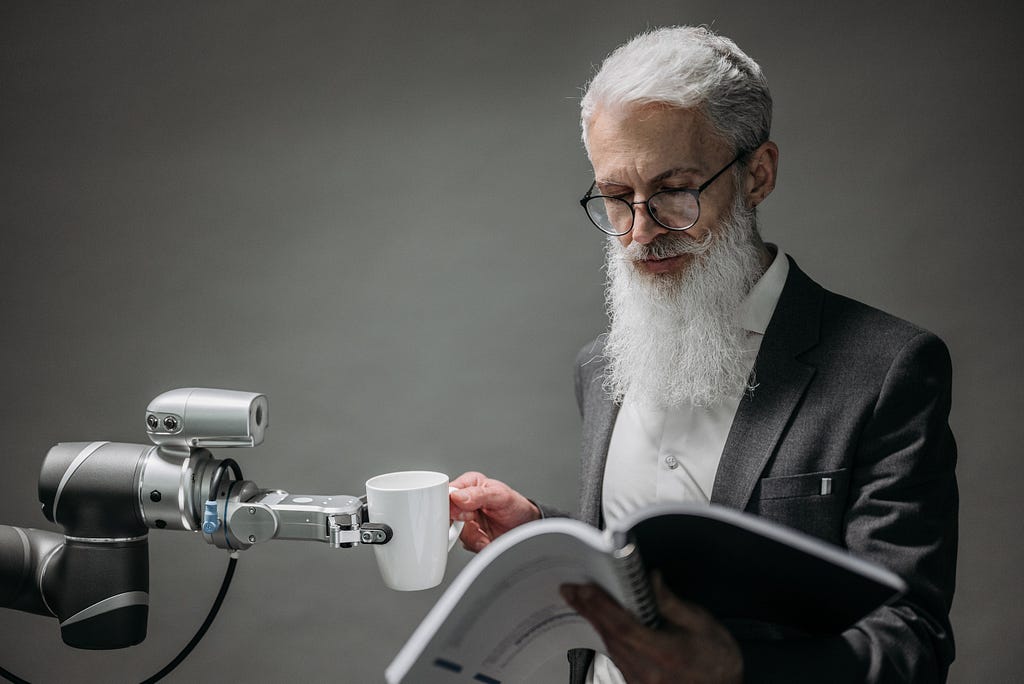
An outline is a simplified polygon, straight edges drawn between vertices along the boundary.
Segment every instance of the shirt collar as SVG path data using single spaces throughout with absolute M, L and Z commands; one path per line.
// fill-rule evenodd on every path
M 739 320 L 744 329 L 759 334 L 764 335 L 777 304 L 788 275 L 789 263 L 785 253 L 775 245 L 769 243 L 768 248 L 775 252 L 775 256 L 769 267 L 752 288 L 740 306 L 739 311 Z

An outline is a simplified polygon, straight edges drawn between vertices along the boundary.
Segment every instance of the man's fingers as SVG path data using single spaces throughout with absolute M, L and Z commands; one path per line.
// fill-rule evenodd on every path
M 491 540 L 490 536 L 481 528 L 477 521 L 469 521 L 464 526 L 460 536 L 460 540 L 464 548 L 468 551 L 476 553 L 483 549 Z
M 488 478 L 481 473 L 474 471 L 469 471 L 461 475 L 454 480 L 450 481 L 450 486 L 460 489 L 466 487 L 482 485 Z
M 458 520 L 466 522 L 479 519 L 479 514 L 467 504 L 457 503 L 457 500 L 452 498 L 453 491 L 449 499 L 449 520 Z
M 451 519 L 470 519 L 466 517 L 459 517 L 459 511 L 476 511 L 483 507 L 491 507 L 495 505 L 494 501 L 498 490 L 511 491 L 502 483 L 491 479 L 479 472 L 469 470 L 450 482 L 450 486 L 454 491 L 449 492 Z
M 658 578 L 654 579 L 654 590 L 664 616 L 670 624 L 659 630 L 650 629 L 640 623 L 603 590 L 595 585 L 563 585 L 560 589 L 566 601 L 592 624 L 604 643 L 607 653 L 628 682 L 703 681 L 742 682 L 742 656 L 733 638 L 708 612 L 698 606 L 677 599 Z
M 476 514 L 471 512 L 479 509 L 482 505 L 480 495 L 473 496 L 472 492 L 481 488 L 489 479 L 480 472 L 470 471 L 463 474 L 449 483 L 452 489 L 449 493 L 450 519 L 455 520 L 469 521 L 477 518 Z
M 701 630 L 706 628 L 709 623 L 713 621 L 711 614 L 698 605 L 679 599 L 666 585 L 660 572 L 656 571 L 652 575 L 652 585 L 660 613 L 665 620 L 675 625 L 692 630 Z
M 589 621 L 604 639 L 607 645 L 609 636 L 623 638 L 643 627 L 635 618 L 602 589 L 596 585 L 576 585 L 568 584 L 561 587 L 562 596 L 580 615 Z
M 450 493 L 450 501 L 459 509 L 463 511 L 475 511 L 483 508 L 494 509 L 500 509 L 509 505 L 513 499 L 513 494 L 512 490 L 499 481 L 489 480 L 485 485 L 466 486 Z
M 567 602 L 592 624 L 604 643 L 608 655 L 626 677 L 628 681 L 643 681 L 639 675 L 649 663 L 650 649 L 655 633 L 641 624 L 604 591 L 595 585 L 563 585 L 560 590 Z

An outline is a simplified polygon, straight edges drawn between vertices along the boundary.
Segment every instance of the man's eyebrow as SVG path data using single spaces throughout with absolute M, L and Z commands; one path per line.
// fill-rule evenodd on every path
M 652 178 L 649 182 L 654 184 L 675 176 L 690 175 L 699 176 L 704 173 L 703 169 L 695 167 L 674 167 L 663 172 Z M 600 186 L 607 185 L 629 187 L 629 185 L 620 181 L 609 178 L 597 178 L 595 182 Z
M 700 175 L 703 171 L 702 169 L 695 167 L 675 167 L 660 174 L 651 180 L 652 183 L 656 183 L 675 176 L 686 175 Z

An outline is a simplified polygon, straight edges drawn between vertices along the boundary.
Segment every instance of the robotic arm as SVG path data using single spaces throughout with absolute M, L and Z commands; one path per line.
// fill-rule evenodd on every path
M 393 533 L 389 526 L 368 522 L 364 496 L 295 494 L 276 489 L 262 489 L 244 477 L 233 459 L 216 460 L 209 447 L 254 447 L 262 442 L 268 423 L 268 403 L 265 395 L 227 390 L 190 388 L 168 391 L 151 401 L 146 413 L 146 429 L 152 445 L 98 441 L 56 444 L 45 456 L 39 479 L 39 496 L 46 519 L 63 527 L 64 534 L 0 525 L 0 606 L 58 618 L 64 643 L 83 649 L 114 649 L 138 644 L 145 639 L 148 613 L 148 529 L 171 529 L 199 532 L 209 544 L 236 552 L 272 539 L 319 541 L 336 548 L 388 543 Z

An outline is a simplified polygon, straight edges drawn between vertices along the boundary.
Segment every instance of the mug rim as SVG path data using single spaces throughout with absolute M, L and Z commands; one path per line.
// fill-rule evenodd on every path
M 419 470 L 408 470 L 380 474 L 370 478 L 366 481 L 365 486 L 367 490 L 373 489 L 377 491 L 412 491 L 440 485 L 449 482 L 448 475 L 437 471 Z M 399 476 L 413 476 L 415 475 L 427 475 L 438 476 L 438 480 L 421 483 L 414 486 L 405 485 L 401 486 L 389 486 L 385 484 L 378 484 L 377 481 L 385 481 L 388 479 Z

